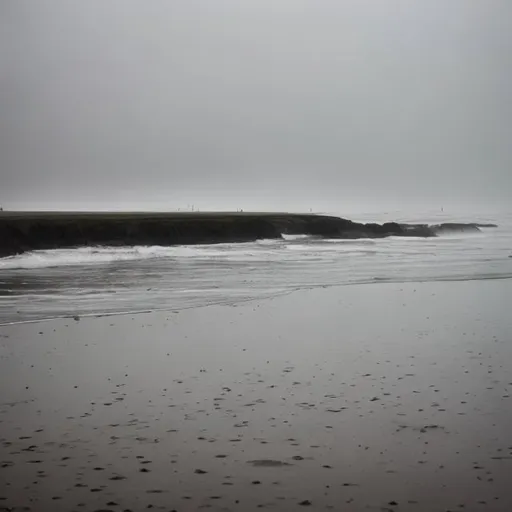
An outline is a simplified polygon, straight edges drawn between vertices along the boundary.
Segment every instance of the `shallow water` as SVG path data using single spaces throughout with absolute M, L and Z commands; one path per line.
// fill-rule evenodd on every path
M 351 217 L 358 221 L 443 222 L 493 222 L 500 226 L 496 229 L 484 229 L 478 234 L 460 234 L 427 239 L 394 237 L 376 240 L 330 240 L 301 236 L 286 236 L 284 240 L 265 240 L 254 243 L 165 247 L 91 247 L 33 252 L 0 260 L 0 323 L 27 321 L 63 316 L 114 313 L 167 309 L 181 309 L 212 304 L 231 303 L 277 295 L 302 288 L 363 283 L 485 279 L 512 278 L 512 214 L 460 215 L 425 212 L 412 214 L 397 213 Z

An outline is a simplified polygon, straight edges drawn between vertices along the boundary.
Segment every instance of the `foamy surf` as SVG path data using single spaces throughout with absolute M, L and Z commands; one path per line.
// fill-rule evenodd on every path
M 88 247 L 68 249 L 45 250 L 28 252 L 23 254 L 0 259 L 0 270 L 29 269 L 35 269 L 56 267 L 90 265 L 110 263 L 117 261 L 128 261 L 167 257 L 169 256 L 169 248 L 156 246 L 151 247 L 139 246 L 134 247 Z

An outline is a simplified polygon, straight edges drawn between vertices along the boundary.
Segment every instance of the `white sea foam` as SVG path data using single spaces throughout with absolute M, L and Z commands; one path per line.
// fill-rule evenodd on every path
M 170 248 L 155 246 L 150 247 L 140 246 L 134 247 L 87 247 L 72 249 L 62 249 L 34 251 L 18 255 L 0 259 L 0 270 L 27 269 L 36 269 L 56 267 L 91 265 L 104 264 L 119 261 L 139 260 L 155 258 L 163 258 L 172 256 Z

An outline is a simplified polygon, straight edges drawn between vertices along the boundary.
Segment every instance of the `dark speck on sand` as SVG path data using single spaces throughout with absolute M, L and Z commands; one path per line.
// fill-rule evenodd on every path
M 247 462 L 255 467 L 276 467 L 291 466 L 291 464 L 283 461 L 267 459 L 264 459 L 260 460 L 255 460 L 249 461 Z

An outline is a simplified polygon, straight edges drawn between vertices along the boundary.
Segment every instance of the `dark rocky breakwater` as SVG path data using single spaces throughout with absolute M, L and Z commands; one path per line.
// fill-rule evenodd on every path
M 88 246 L 175 245 L 250 242 L 262 239 L 279 239 L 284 234 L 303 234 L 331 238 L 379 238 L 391 236 L 401 236 L 432 237 L 451 232 L 478 232 L 481 227 L 496 227 L 492 225 L 483 225 L 475 223 L 460 224 L 450 223 L 437 225 L 388 223 L 380 224 L 370 223 L 364 224 L 337 217 L 309 214 L 267 213 L 235 213 L 197 212 L 193 213 L 97 212 L 92 213 L 70 212 L 0 212 L 0 258 L 34 250 Z

